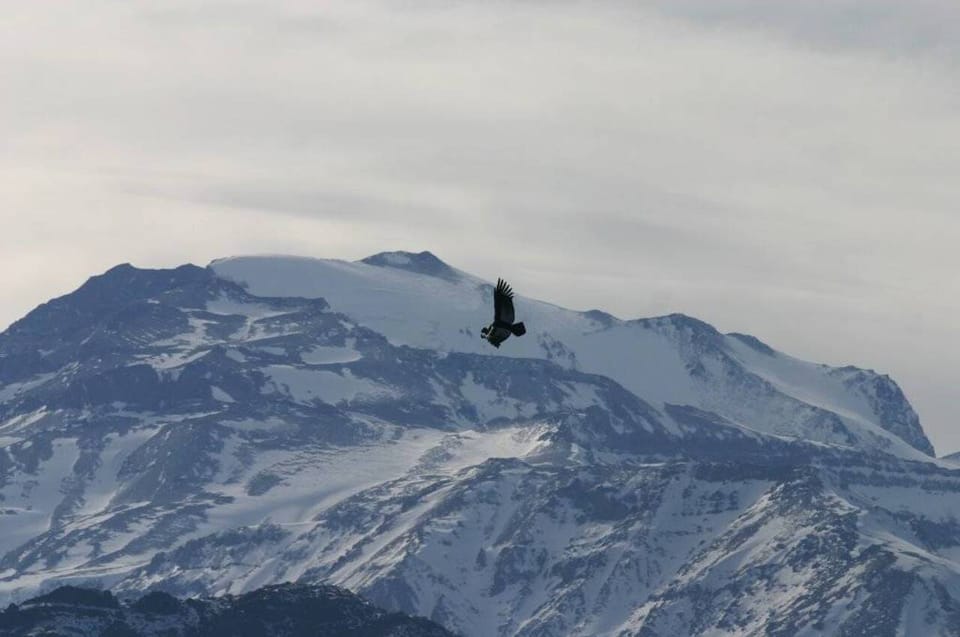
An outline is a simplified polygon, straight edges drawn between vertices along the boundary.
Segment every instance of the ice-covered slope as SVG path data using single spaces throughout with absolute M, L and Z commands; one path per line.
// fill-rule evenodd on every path
M 576 312 L 518 295 L 518 313 L 531 333 L 494 352 L 479 337 L 479 329 L 492 311 L 492 286 L 443 263 L 432 254 L 386 253 L 357 262 L 283 257 L 243 257 L 216 261 L 211 267 L 220 276 L 239 283 L 255 295 L 324 298 L 333 308 L 383 335 L 393 344 L 437 350 L 547 359 L 568 368 L 607 376 L 654 405 L 673 404 L 697 405 L 761 431 L 829 443 L 881 449 L 910 457 L 933 453 L 916 416 L 897 386 L 887 377 L 855 368 L 835 368 L 803 362 L 775 351 L 751 337 L 722 335 L 706 323 L 681 315 L 624 322 L 601 312 Z
M 934 459 L 910 404 L 890 378 L 856 368 L 831 368 L 792 359 L 745 335 L 722 335 L 705 323 L 679 315 L 630 322 L 517 298 L 518 313 L 531 332 L 495 351 L 480 341 L 477 329 L 489 319 L 491 287 L 427 254 L 384 253 L 358 263 L 288 258 L 242 258 L 155 272 L 121 265 L 41 307 L 0 335 L 0 603 L 24 599 L 63 582 L 103 585 L 132 596 L 154 588 L 183 595 L 240 594 L 282 582 L 342 585 L 388 608 L 425 616 L 466 635 L 629 635 L 960 634 L 960 472 L 952 461 Z

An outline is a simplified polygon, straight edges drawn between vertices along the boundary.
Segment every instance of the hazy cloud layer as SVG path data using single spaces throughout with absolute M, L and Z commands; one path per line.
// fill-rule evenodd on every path
M 0 277 L 0 323 L 7 324 L 37 304 L 120 261 L 160 267 L 239 253 L 278 252 L 357 258 L 385 249 L 430 249 L 455 265 L 488 277 L 508 276 L 519 291 L 573 307 L 599 307 L 627 317 L 685 311 L 727 330 L 748 331 L 797 356 L 832 363 L 851 363 L 887 371 L 904 384 L 941 453 L 960 448 L 954 397 L 960 359 L 955 317 L 960 313 L 960 220 L 960 81 L 960 7 L 955 2 L 696 0 L 648 2 L 205 1 L 37 1 L 6 9 L 0 29 L 0 216 L 0 248 L 10 261 Z

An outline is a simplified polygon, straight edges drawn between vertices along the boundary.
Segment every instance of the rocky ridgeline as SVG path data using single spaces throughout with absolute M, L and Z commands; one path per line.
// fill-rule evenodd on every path
M 448 637 L 452 634 L 430 621 L 378 609 L 347 591 L 330 586 L 297 586 L 287 584 L 267 587 L 243 595 L 181 600 L 163 593 L 151 593 L 129 602 L 121 602 L 109 592 L 71 587 L 61 587 L 45 595 L 9 607 L 0 613 L 0 633 L 6 637 L 26 637 L 36 635 L 82 637 L 341 637 L 347 635 L 362 637 Z

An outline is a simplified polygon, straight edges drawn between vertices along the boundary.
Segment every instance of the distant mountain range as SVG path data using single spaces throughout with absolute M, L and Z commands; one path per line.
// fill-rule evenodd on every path
M 287 257 L 242 257 L 168 270 L 141 270 L 125 264 L 92 278 L 77 291 L 41 305 L 0 336 L 0 602 L 19 602 L 65 584 L 111 588 L 120 597 L 162 591 L 179 596 L 243 595 L 282 583 L 341 586 L 388 610 L 423 616 L 464 636 L 509 635 L 960 635 L 960 469 L 951 458 L 937 459 L 914 410 L 893 379 L 866 369 L 829 367 L 792 358 L 748 335 L 722 333 L 684 314 L 625 321 L 599 311 L 577 312 L 519 296 L 514 301 L 529 333 L 493 350 L 478 334 L 492 316 L 492 285 L 425 253 L 390 252 L 355 262 Z

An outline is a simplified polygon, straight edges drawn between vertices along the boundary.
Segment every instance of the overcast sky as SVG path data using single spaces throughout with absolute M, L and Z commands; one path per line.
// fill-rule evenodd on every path
M 578 309 L 601 308 L 625 318 L 683 311 L 729 331 L 750 332 L 783 351 L 818 362 L 854 364 L 891 374 L 905 388 L 940 454 L 960 449 L 956 399 L 960 375 L 960 217 L 960 4 L 954 0 L 729 0 L 597 1 L 315 0 L 25 0 L 4 4 L 0 35 L 0 249 L 9 262 L 0 275 L 0 326 L 120 261 L 153 268 L 244 253 L 285 253 L 354 259 L 387 249 L 430 250 L 451 264 L 491 279 L 505 275 L 519 292 Z

